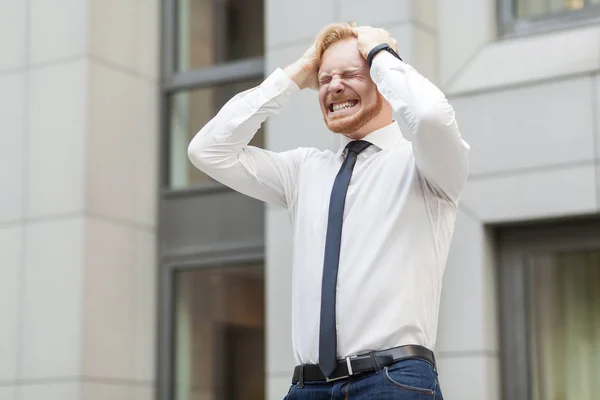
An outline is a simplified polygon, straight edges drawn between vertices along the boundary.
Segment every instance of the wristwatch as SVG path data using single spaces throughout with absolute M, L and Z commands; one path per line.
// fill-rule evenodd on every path
M 401 61 L 403 61 L 399 55 L 393 50 L 389 44 L 385 43 L 384 43 L 375 47 L 368 53 L 367 61 L 370 68 L 372 66 L 373 58 L 381 51 L 387 51 L 395 57 L 399 59 Z

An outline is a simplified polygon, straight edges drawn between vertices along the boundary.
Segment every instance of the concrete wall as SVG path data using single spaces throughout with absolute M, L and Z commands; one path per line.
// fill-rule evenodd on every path
M 98 0 L 0 1 L 0 193 L 0 400 L 151 399 L 153 395 L 155 335 L 155 219 L 156 200 L 159 1 L 130 2 Z
M 471 173 L 460 209 L 444 282 L 437 349 L 442 388 L 446 399 L 479 399 L 494 400 L 500 398 L 500 366 L 496 295 L 494 239 L 487 227 L 496 223 L 598 213 L 600 186 L 598 154 L 600 149 L 599 130 L 598 72 L 600 68 L 600 29 L 598 25 L 508 40 L 498 40 L 494 0 L 456 0 L 432 1 L 415 0 L 341 1 L 336 0 L 295 2 L 290 0 L 269 0 L 267 4 L 267 74 L 277 66 L 285 66 L 301 55 L 319 29 L 328 22 L 352 20 L 389 29 L 398 41 L 400 53 L 414 66 L 442 88 L 455 107 L 461 131 L 471 146 Z M 289 224 L 284 210 L 267 209 L 267 292 L 268 348 L 267 380 L 270 400 L 281 399 L 288 389 L 294 361 L 291 350 L 290 313 L 291 252 Z M 282 150 L 304 145 L 334 149 L 338 144 L 321 121 L 316 94 L 308 92 L 298 95 L 283 113 L 270 121 L 267 133 L 269 149 Z
M 493 250 L 493 239 L 485 227 L 502 222 L 535 220 L 597 213 L 599 208 L 598 151 L 598 71 L 600 67 L 600 29 L 597 25 L 508 40 L 496 40 L 495 0 L 447 0 L 438 3 L 440 82 L 455 108 L 462 132 L 471 146 L 471 174 L 463 198 L 448 264 L 442 300 L 438 347 L 442 382 L 448 398 L 473 399 L 499 399 L 499 350 L 494 276 L 496 256 Z M 463 19 L 469 14 L 469 24 Z

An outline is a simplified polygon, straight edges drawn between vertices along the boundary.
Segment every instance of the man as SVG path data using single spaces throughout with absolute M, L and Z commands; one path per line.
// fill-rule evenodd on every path
M 189 156 L 194 166 L 241 193 L 288 208 L 293 230 L 293 348 L 297 362 L 287 399 L 442 399 L 433 351 L 435 343 L 443 272 L 454 227 L 459 198 L 467 177 L 469 146 L 462 140 L 452 109 L 442 92 L 403 61 L 397 53 L 397 42 L 384 30 L 347 24 L 333 24 L 321 31 L 314 45 L 299 60 L 283 70 L 277 69 L 258 87 L 237 95 L 199 132 L 189 145 Z M 267 117 L 278 112 L 291 96 L 305 88 L 318 89 L 322 114 L 329 131 L 343 135 L 345 147 L 336 153 L 307 148 L 278 153 L 246 146 Z M 415 137 L 412 144 L 405 139 L 391 114 L 399 110 Z

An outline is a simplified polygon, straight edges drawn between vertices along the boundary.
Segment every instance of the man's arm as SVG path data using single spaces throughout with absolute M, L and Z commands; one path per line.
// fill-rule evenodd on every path
M 218 114 L 195 135 L 188 148 L 188 155 L 192 164 L 216 180 L 244 194 L 272 204 L 288 207 L 294 202 L 297 174 L 300 166 L 311 150 L 301 149 L 278 153 L 257 148 L 248 144 L 268 116 L 278 113 L 287 100 L 302 88 L 310 86 L 312 71 L 306 60 L 307 53 L 300 60 L 283 70 L 278 69 L 273 73 L 259 86 L 239 94 L 234 97 L 220 110 Z
M 454 110 L 441 90 L 420 74 L 411 66 L 399 60 L 385 50 L 375 56 L 371 69 L 371 76 L 383 96 L 391 105 L 395 111 L 400 111 L 414 135 L 413 146 L 417 165 L 427 181 L 439 195 L 454 203 L 458 201 L 467 179 L 469 146 L 462 138 L 455 117 Z M 388 36 L 390 34 L 380 29 L 368 28 L 358 28 L 359 36 L 359 49 L 366 59 L 370 50 L 381 43 L 388 42 L 393 48 L 398 44 Z

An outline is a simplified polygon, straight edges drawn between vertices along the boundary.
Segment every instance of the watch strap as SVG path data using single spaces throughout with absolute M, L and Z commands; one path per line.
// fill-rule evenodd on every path
M 371 66 L 374 58 L 379 52 L 383 51 L 387 51 L 395 57 L 401 61 L 403 61 L 399 55 L 394 51 L 388 43 L 383 43 L 379 45 L 378 45 L 372 49 L 369 53 L 367 57 L 367 61 L 370 68 Z

